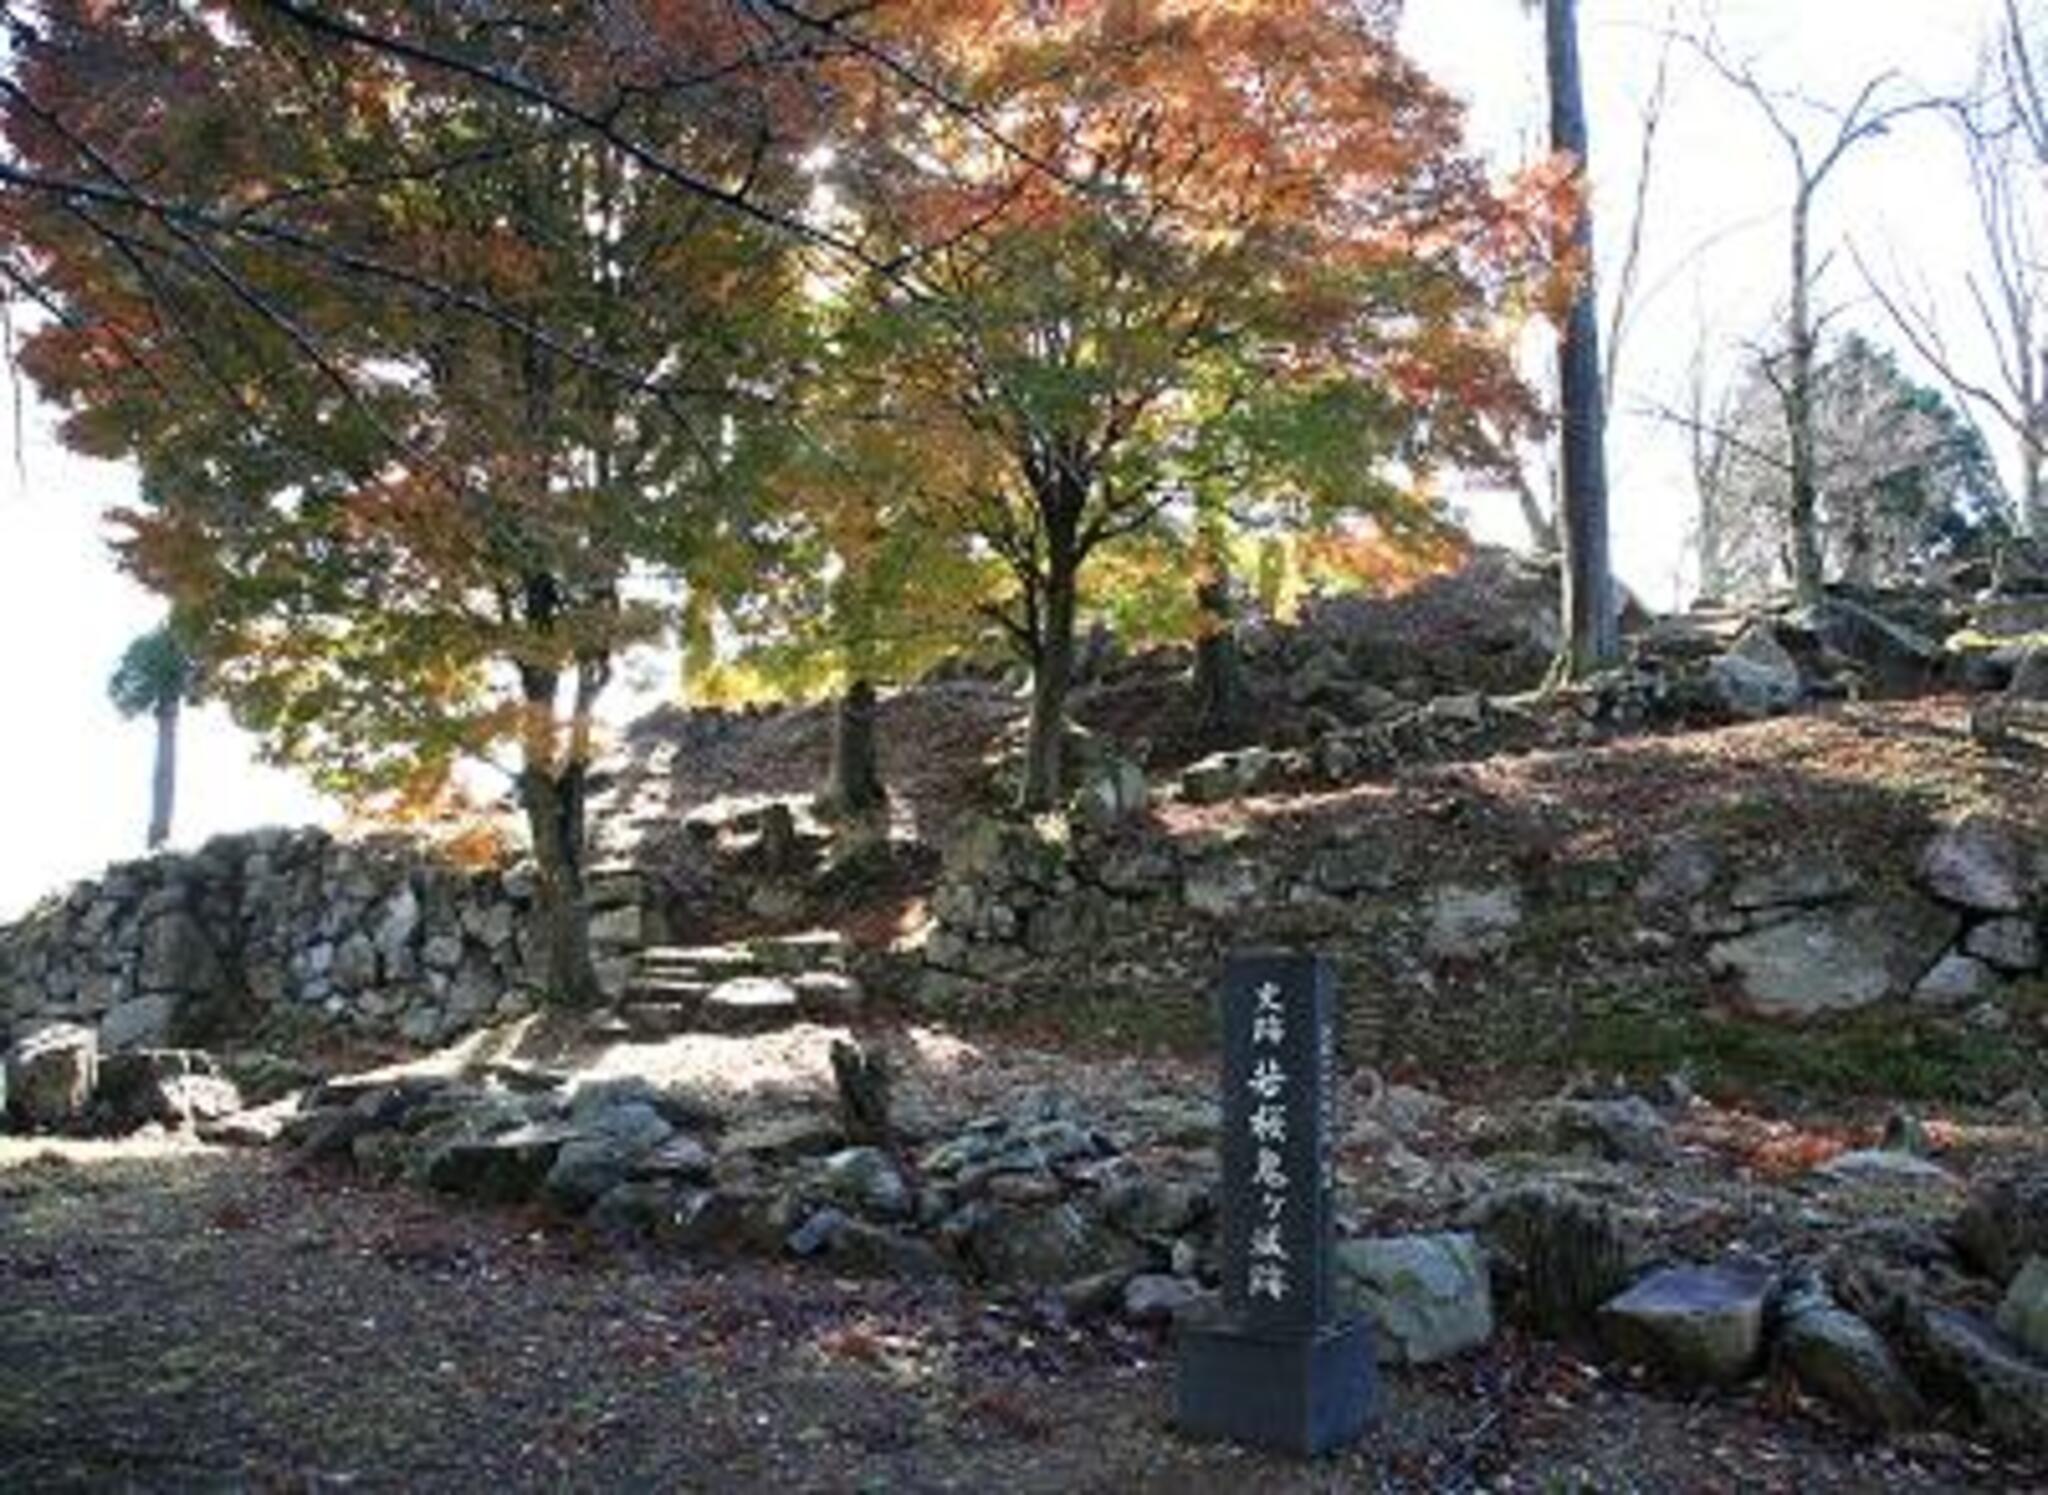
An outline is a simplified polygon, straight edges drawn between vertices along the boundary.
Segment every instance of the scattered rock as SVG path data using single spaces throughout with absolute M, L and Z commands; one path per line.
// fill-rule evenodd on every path
M 1891 1186 L 1945 1191 L 1961 1189 L 1962 1181 L 1946 1168 L 1908 1151 L 1885 1148 L 1855 1150 L 1843 1153 L 1816 1167 L 1813 1171 L 1817 1177 L 1840 1184 Z
M 1998 1309 L 1995 1322 L 1999 1330 L 2038 1359 L 2048 1360 L 2048 1257 L 2030 1256 L 2007 1289 Z
M 1056 1284 L 1113 1270 L 1133 1271 L 1147 1264 L 1146 1252 L 1109 1229 L 1094 1211 L 1083 1204 L 1071 1201 L 1045 1208 L 990 1204 L 971 1207 L 962 1239 L 963 1251 L 987 1281 L 1003 1286 Z
M 2030 1256 L 2048 1256 L 2048 1175 L 2035 1173 L 1990 1180 L 1975 1187 L 1955 1224 L 1956 1242 L 1963 1256 L 2002 1286 L 2012 1280 Z
M 564 1146 L 579 1135 L 572 1126 L 559 1123 L 528 1123 L 489 1137 L 454 1141 L 436 1150 L 428 1162 L 424 1181 L 436 1191 L 495 1203 L 519 1203 L 535 1198 Z
M 1966 909 L 1993 914 L 2013 914 L 2023 908 L 2027 889 L 2019 846 L 2009 827 L 1984 815 L 1972 815 L 1939 833 L 1924 851 L 1919 869 L 1923 881 L 1938 898 Z
M 1728 1384 L 1742 1379 L 1757 1366 L 1763 1346 L 1764 1314 L 1776 1278 L 1768 1269 L 1743 1265 L 1673 1268 L 1659 1271 L 1603 1306 L 1599 1313 L 1603 1336 L 1618 1355 L 1650 1366 L 1684 1384 Z
M 1122 1293 L 1122 1314 L 1128 1321 L 1140 1324 L 1162 1324 L 1174 1322 L 1206 1302 L 1207 1296 L 1197 1282 L 1182 1276 L 1140 1272 L 1125 1282 Z
M 1916 1375 L 1931 1392 L 1964 1408 L 1997 1442 L 2019 1449 L 2038 1450 L 2048 1445 L 2048 1371 L 2031 1363 L 1990 1325 L 1969 1314 L 1945 1308 L 1916 1307 L 1905 1315 L 1899 1332 Z
M 1829 1304 L 1792 1315 L 1780 1331 L 1775 1353 L 1804 1389 L 1865 1426 L 1897 1432 L 1915 1425 L 1924 1417 L 1924 1405 L 1883 1339 L 1871 1325 L 1857 1315 Z
M 1601 1156 L 1617 1162 L 1658 1163 L 1671 1161 L 1677 1150 L 1668 1121 L 1647 1101 L 1635 1095 L 1617 1099 L 1562 1102 L 1556 1112 L 1557 1140 L 1566 1148 L 1589 1143 Z
M 1495 1300 L 1510 1318 L 1540 1332 L 1569 1338 L 1591 1328 L 1598 1309 L 1629 1283 L 1640 1251 L 1636 1241 L 1612 1209 L 1560 1184 L 1530 1183 L 1481 1198 L 1465 1216 L 1489 1250 Z
M 1484 1344 L 1493 1336 L 1494 1322 L 1488 1267 L 1477 1238 L 1470 1234 L 1441 1234 L 1344 1241 L 1335 1250 L 1338 1299 L 1364 1313 L 1375 1325 L 1377 1350 L 1382 1361 L 1409 1364 L 1432 1364 Z
M 787 1237 L 785 1245 L 790 1254 L 802 1258 L 814 1257 L 829 1249 L 838 1235 L 850 1222 L 849 1218 L 842 1210 L 827 1207 L 813 1212 Z
M 907 1217 L 911 1211 L 911 1193 L 894 1161 L 879 1147 L 866 1146 L 843 1149 L 822 1160 L 815 1185 L 823 1196 L 844 1207 L 872 1217 L 892 1220 Z

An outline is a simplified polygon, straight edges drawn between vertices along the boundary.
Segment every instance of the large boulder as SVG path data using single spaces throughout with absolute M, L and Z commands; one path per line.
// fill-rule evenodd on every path
M 28 1130 L 62 1130 L 76 1127 L 84 1120 L 96 1086 L 99 1055 L 97 1034 L 91 1028 L 69 1023 L 48 1023 L 27 1033 L 13 1043 L 6 1058 L 6 1094 L 14 1118 Z
M 1734 716 L 1747 719 L 1760 719 L 1794 710 L 1804 698 L 1805 684 L 1797 661 L 1767 626 L 1751 625 L 1728 652 L 1712 660 L 1707 667 L 1708 684 L 1723 707 Z
M 1709 962 L 1718 973 L 1735 978 L 1740 1004 L 1760 1016 L 1802 1019 L 1834 1011 L 1853 1010 L 1907 995 L 1953 941 L 1962 923 L 1956 915 L 1921 898 L 1903 896 L 1819 909 L 1724 940 L 1709 949 Z
M 1334 1252 L 1338 1297 L 1371 1320 L 1376 1330 L 1376 1343 L 1381 1360 L 1409 1364 L 1431 1364 L 1485 1344 L 1493 1336 L 1494 1320 L 1487 1262 L 1476 1236 L 1460 1233 L 1353 1240 L 1341 1243 Z
M 128 1132 L 151 1123 L 173 1126 L 211 1124 L 234 1114 L 243 1107 L 240 1092 L 231 1080 L 221 1075 L 211 1056 L 199 1051 L 146 1049 L 104 1055 L 101 1060 L 93 1110 L 99 1126 L 114 1132 Z
M 1764 1342 L 1765 1311 L 1776 1279 L 1768 1269 L 1746 1265 L 1672 1268 L 1657 1272 L 1604 1305 L 1599 1313 L 1603 1336 L 1617 1355 L 1652 1367 L 1684 1384 L 1727 1384 L 1739 1381 L 1758 1366 Z
M 1806 617 L 1806 624 L 1822 647 L 1858 664 L 1876 686 L 1887 694 L 1918 693 L 1939 679 L 1947 658 L 1943 645 L 1916 628 L 1846 597 L 1830 597 Z

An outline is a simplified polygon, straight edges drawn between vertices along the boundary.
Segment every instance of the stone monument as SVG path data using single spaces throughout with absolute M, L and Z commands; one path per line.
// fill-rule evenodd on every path
M 1336 1310 L 1332 1278 L 1335 1105 L 1335 997 L 1332 967 L 1322 956 L 1288 952 L 1243 952 L 1229 958 L 1223 984 L 1222 1211 L 1223 1314 L 1219 1321 L 1184 1326 L 1178 1341 L 1177 1422 L 1184 1431 L 1307 1456 L 1320 1455 L 1356 1440 L 1369 1418 L 1375 1396 L 1375 1360 L 1368 1323 Z

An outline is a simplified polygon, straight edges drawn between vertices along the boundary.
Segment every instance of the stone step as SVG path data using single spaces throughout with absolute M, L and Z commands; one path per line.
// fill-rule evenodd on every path
M 621 1006 L 621 1016 L 631 1036 L 643 1038 L 663 1038 L 676 1036 L 692 1031 L 697 1023 L 699 1008 L 695 1003 L 669 1002 L 654 1000 L 632 1000 Z
M 752 950 L 761 967 L 776 974 L 789 975 L 812 971 L 844 969 L 846 962 L 846 941 L 838 931 L 821 929 L 780 936 L 765 937 L 752 941 Z
M 693 947 L 665 946 L 650 947 L 640 952 L 639 969 L 647 975 L 660 974 L 713 981 L 754 974 L 760 970 L 760 961 L 752 951 L 740 946 L 722 945 Z

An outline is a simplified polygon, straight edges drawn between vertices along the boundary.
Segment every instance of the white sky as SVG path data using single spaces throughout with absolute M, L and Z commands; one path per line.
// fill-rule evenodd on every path
M 106 700 L 105 681 L 125 642 L 157 621 L 159 606 L 115 571 L 102 545 L 100 514 L 134 498 L 131 471 L 75 458 L 55 447 L 49 415 L 30 403 L 21 476 L 10 423 L 0 423 L 0 719 L 0 920 L 64 882 L 139 851 L 146 819 L 153 728 L 120 720 Z M 1787 165 L 1748 102 L 1681 55 L 1650 210 L 1640 318 L 1625 345 L 1610 437 L 1617 566 L 1651 606 L 1679 603 L 1692 501 L 1681 432 L 1638 413 L 1644 402 L 1680 403 L 1686 366 L 1706 324 L 1715 366 L 1726 367 L 1742 339 L 1763 330 L 1780 296 Z M 1758 73 L 1823 100 L 1846 100 L 1870 75 L 1896 68 L 1929 89 L 1954 89 L 1967 79 L 1996 0 L 1721 0 L 1716 9 L 1723 37 L 1756 60 Z M 1820 209 L 1823 244 L 1848 233 L 1881 260 L 1893 252 L 1952 296 L 1973 256 L 1970 213 L 1954 148 L 1931 119 L 1862 148 L 1832 181 Z M 1506 163 L 1542 138 L 1541 24 L 1516 0 L 1409 0 L 1408 43 L 1421 61 L 1474 105 L 1473 132 Z M 1581 0 L 1602 255 L 1614 249 L 1631 210 L 1640 100 L 1655 70 L 1664 0 Z M 302 785 L 254 763 L 249 744 L 215 708 L 189 718 L 183 741 L 176 843 L 190 846 L 219 830 L 332 817 Z M 1829 272 L 1823 301 L 1843 308 L 1841 321 L 1894 343 L 1845 262 Z M 1469 501 L 1473 525 L 1491 538 L 1521 539 L 1512 501 L 1482 496 Z

